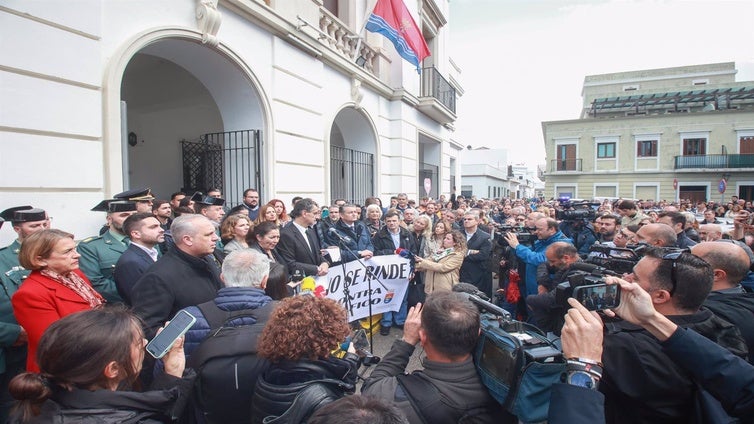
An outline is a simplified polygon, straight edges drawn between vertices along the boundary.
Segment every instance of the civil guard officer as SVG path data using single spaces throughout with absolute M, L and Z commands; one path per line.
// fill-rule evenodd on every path
M 25 370 L 27 351 L 26 347 L 28 338 L 25 330 L 16 322 L 11 303 L 11 297 L 31 272 L 20 266 L 18 258 L 18 253 L 23 242 L 28 236 L 36 232 L 49 228 L 50 220 L 45 211 L 31 206 L 20 206 L 7 209 L 0 213 L 0 229 L 3 221 L 9 221 L 17 235 L 17 239 L 10 245 L 0 249 L 0 283 L 2 287 L 0 291 L 0 422 L 6 422 L 11 408 L 14 402 L 8 391 L 8 384 L 13 377 Z
M 96 211 L 107 211 L 107 222 L 109 227 L 108 231 L 99 236 L 87 238 L 79 243 L 77 249 L 81 256 L 79 260 L 79 267 L 89 279 L 94 289 L 98 292 L 110 303 L 123 302 L 117 291 L 113 275 L 115 265 L 122 254 L 127 249 L 129 241 L 123 231 L 123 221 L 137 211 L 137 204 L 131 201 L 105 200 L 91 210 Z
M 138 189 L 131 189 L 117 194 L 112 197 L 117 200 L 125 200 L 135 202 L 137 206 L 137 213 L 152 213 L 153 200 L 156 198 L 152 194 L 150 188 L 140 188 Z

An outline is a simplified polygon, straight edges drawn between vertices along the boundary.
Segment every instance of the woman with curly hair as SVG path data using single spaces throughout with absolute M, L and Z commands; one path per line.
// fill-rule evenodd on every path
M 285 203 L 281 200 L 277 199 L 273 199 L 268 202 L 268 205 L 271 205 L 275 209 L 277 216 L 278 221 L 281 227 L 283 226 L 291 220 L 287 213 Z
M 236 214 L 230 216 L 223 220 L 220 230 L 221 239 L 223 243 L 223 250 L 225 254 L 229 254 L 231 251 L 249 248 L 249 245 L 247 241 L 252 225 L 251 221 L 247 215 L 240 214 Z
M 289 422 L 304 422 L 315 409 L 341 397 L 347 392 L 352 393 L 355 388 L 357 365 L 355 361 L 335 357 L 330 354 L 339 346 L 350 332 L 346 310 L 334 300 L 305 295 L 283 299 L 271 315 L 258 341 L 258 355 L 270 361 L 270 367 L 258 380 L 252 401 L 252 424 L 261 424 L 263 420 L 283 416 L 301 392 L 324 394 L 324 400 L 320 399 L 314 404 L 306 404 L 305 400 L 313 396 L 298 397 L 298 406 L 290 411 L 289 415 L 295 411 L 301 415 L 291 416 Z
M 426 271 L 424 281 L 425 293 L 428 295 L 435 291 L 445 290 L 450 291 L 454 285 L 459 282 L 459 275 L 460 269 L 466 254 L 466 236 L 457 230 L 446 234 L 442 246 L 442 250 L 436 252 L 423 259 L 416 256 L 416 271 Z

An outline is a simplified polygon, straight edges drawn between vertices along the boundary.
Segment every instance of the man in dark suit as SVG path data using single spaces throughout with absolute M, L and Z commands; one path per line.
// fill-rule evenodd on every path
M 138 213 L 128 217 L 123 224 L 124 233 L 129 237 L 131 242 L 129 246 L 121 256 L 116 264 L 113 276 L 119 294 L 127 305 L 131 306 L 131 292 L 136 282 L 152 264 L 154 264 L 161 255 L 156 246 L 164 241 L 164 231 L 159 220 L 151 214 L 145 213 Z
M 329 269 L 328 262 L 322 258 L 320 241 L 313 226 L 316 222 L 316 213 L 319 207 L 311 198 L 298 200 L 291 212 L 292 223 L 284 227 L 280 232 L 280 239 L 277 248 L 291 274 L 298 270 L 306 276 L 321 276 L 326 275 Z
M 170 250 L 159 261 L 149 268 L 135 284 L 131 293 L 134 312 L 143 319 L 145 327 L 145 336 L 151 339 L 156 333 L 157 329 L 174 316 L 180 309 L 206 302 L 215 298 L 217 291 L 223 286 L 220 276 L 220 265 L 212 258 L 218 238 L 213 225 L 204 215 L 181 215 L 173 221 L 171 229 L 176 248 Z
M 464 230 L 467 241 L 467 255 L 460 269 L 460 282 L 466 282 L 474 285 L 481 291 L 492 297 L 492 276 L 489 266 L 489 259 L 491 254 L 492 246 L 489 233 L 483 231 L 477 228 L 480 222 L 478 210 L 473 209 L 468 211 L 464 214 L 463 221 Z

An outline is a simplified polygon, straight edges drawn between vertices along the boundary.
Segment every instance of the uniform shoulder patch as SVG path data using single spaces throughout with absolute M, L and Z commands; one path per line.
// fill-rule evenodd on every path
M 90 242 L 101 238 L 101 236 L 94 236 L 85 239 L 80 242 L 81 243 L 88 243 Z

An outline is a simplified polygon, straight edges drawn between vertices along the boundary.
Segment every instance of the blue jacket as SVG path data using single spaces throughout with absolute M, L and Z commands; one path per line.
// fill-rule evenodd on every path
M 374 247 L 372 243 L 370 234 L 363 222 L 357 220 L 354 224 L 354 230 L 352 230 L 341 220 L 331 227 L 344 239 L 343 243 L 334 235 L 329 232 L 324 236 L 328 246 L 336 246 L 340 247 L 341 251 L 342 262 L 349 262 L 357 259 L 358 251 L 367 250 L 374 252 Z
M 545 252 L 548 246 L 555 242 L 561 241 L 569 243 L 573 243 L 571 239 L 566 237 L 560 230 L 548 239 L 534 241 L 533 249 L 520 244 L 516 248 L 516 256 L 526 263 L 526 272 L 525 276 L 526 288 L 526 295 L 530 295 L 537 294 L 537 267 L 546 261 Z
M 226 311 L 235 311 L 245 309 L 255 309 L 263 306 L 272 301 L 270 297 L 265 294 L 264 290 L 250 287 L 226 287 L 220 289 L 214 301 L 219 308 Z M 196 321 L 189 331 L 185 334 L 184 348 L 187 360 L 191 354 L 207 336 L 210 332 L 210 328 L 209 324 L 197 306 L 191 306 L 184 309 L 196 318 Z M 248 317 L 242 317 L 230 322 L 230 326 L 251 325 L 257 321 L 252 318 Z

